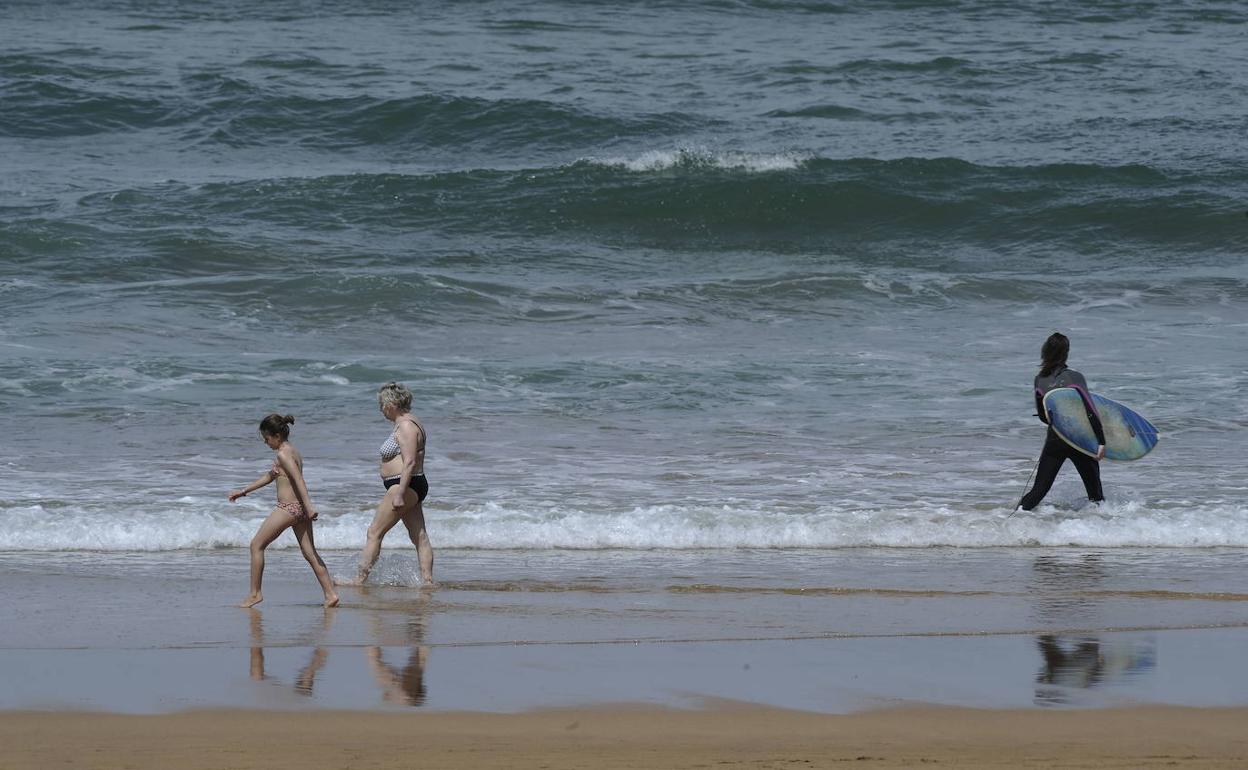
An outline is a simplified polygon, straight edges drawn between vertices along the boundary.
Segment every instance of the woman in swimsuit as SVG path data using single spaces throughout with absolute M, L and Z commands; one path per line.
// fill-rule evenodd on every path
M 433 584 L 433 552 L 426 528 L 422 504 L 428 493 L 429 486 L 424 474 L 426 435 L 424 428 L 410 412 L 413 395 L 409 389 L 401 384 L 390 381 L 378 390 L 378 402 L 382 414 L 396 426 L 379 450 L 380 473 L 386 492 L 367 531 L 366 544 L 361 554 L 356 585 L 365 581 L 379 557 L 383 538 L 401 519 L 417 551 L 422 583 Z
M 303 463 L 301 453 L 288 441 L 289 425 L 294 424 L 294 416 L 271 414 L 262 420 L 259 428 L 262 439 L 277 455 L 266 473 L 243 489 L 231 492 L 228 499 L 232 502 L 277 480 L 277 503 L 274 509 L 261 525 L 251 542 L 250 593 L 240 606 L 250 607 L 263 601 L 261 586 L 265 562 L 265 549 L 289 527 L 293 529 L 303 555 L 311 567 L 324 593 L 324 607 L 335 607 L 339 601 L 326 566 L 315 549 L 312 524 L 318 514 L 312 506 L 302 471 Z

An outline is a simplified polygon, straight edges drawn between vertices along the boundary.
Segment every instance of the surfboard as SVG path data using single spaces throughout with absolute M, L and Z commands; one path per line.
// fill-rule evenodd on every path
M 1157 429 L 1145 418 L 1124 405 L 1093 392 L 1091 398 L 1101 420 L 1106 442 L 1106 459 L 1122 461 L 1136 460 L 1145 456 L 1157 445 L 1159 436 Z M 1064 441 L 1080 452 L 1095 457 L 1098 443 L 1087 415 L 1082 398 L 1076 388 L 1056 388 L 1044 396 L 1043 403 L 1051 426 Z

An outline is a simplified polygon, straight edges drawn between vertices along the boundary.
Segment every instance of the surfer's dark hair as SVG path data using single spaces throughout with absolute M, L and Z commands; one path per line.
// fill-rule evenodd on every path
M 279 437 L 283 439 L 287 439 L 289 435 L 289 426 L 295 422 L 295 418 L 291 415 L 280 415 L 275 413 L 267 416 L 260 422 L 259 431 L 265 435 Z
M 1056 332 L 1048 337 L 1042 348 L 1041 376 L 1050 376 L 1060 367 L 1065 367 L 1069 351 L 1069 339 L 1063 334 Z

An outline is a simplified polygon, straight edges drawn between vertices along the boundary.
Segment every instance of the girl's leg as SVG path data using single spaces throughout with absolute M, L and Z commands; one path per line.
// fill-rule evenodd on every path
M 433 566 L 434 556 L 432 546 L 426 530 L 422 504 L 418 501 L 412 508 L 403 514 L 402 519 L 408 531 L 409 536 L 417 551 L 422 581 L 427 585 L 433 585 Z
M 312 697 L 315 681 L 315 677 L 324 666 L 328 656 L 327 650 L 323 647 L 316 647 L 307 665 L 300 671 L 296 677 L 294 685 L 295 690 L 302 695 Z
M 302 553 L 309 564 L 322 588 L 325 599 L 324 606 L 328 608 L 336 606 L 340 600 L 333 588 L 333 584 L 327 569 L 315 548 L 312 521 L 301 520 L 294 523 L 293 528 Z
M 239 606 L 247 608 L 259 603 L 263 600 L 261 589 L 262 578 L 265 564 L 265 550 L 291 523 L 291 516 L 283 509 L 274 509 L 261 525 L 250 544 L 250 594 Z
M 250 652 L 250 675 L 253 680 L 259 681 L 265 679 L 264 638 L 262 616 L 261 611 L 251 608 L 250 613 L 251 645 Z
M 401 512 L 387 502 L 388 498 L 384 498 L 378 508 L 374 518 L 367 531 L 366 538 L 366 543 L 360 557 L 358 575 L 353 584 L 362 584 L 367 578 L 380 555 L 382 539 L 397 524 L 401 517 Z

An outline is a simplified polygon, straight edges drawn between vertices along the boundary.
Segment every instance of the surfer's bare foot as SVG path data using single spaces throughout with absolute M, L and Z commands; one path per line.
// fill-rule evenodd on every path
M 420 588 L 425 589 L 430 589 L 438 587 L 436 583 L 433 579 L 432 576 L 421 577 L 421 583 Z
M 249 608 L 263 601 L 263 596 L 259 593 L 248 595 L 238 606 L 242 608 Z
M 338 595 L 335 593 L 326 595 L 324 605 L 325 608 L 331 608 L 336 607 L 339 603 L 340 599 Z
M 339 586 L 359 586 L 363 584 L 367 578 L 367 574 L 358 575 L 354 578 L 339 578 L 335 577 L 333 580 L 333 584 Z

